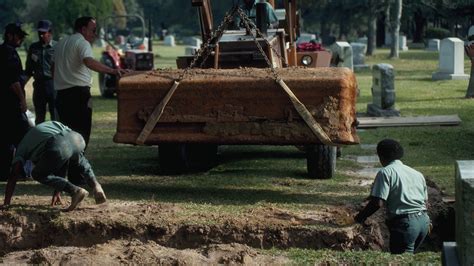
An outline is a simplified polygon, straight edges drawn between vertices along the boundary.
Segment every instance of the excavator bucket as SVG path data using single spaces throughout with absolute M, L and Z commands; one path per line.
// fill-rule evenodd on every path
M 144 144 L 151 145 L 169 143 L 238 144 L 297 145 L 322 144 L 321 140 L 314 133 L 301 117 L 287 94 L 275 80 L 270 69 L 247 68 L 237 69 L 191 69 L 185 76 L 165 107 L 161 116 L 146 139 Z M 335 145 L 357 144 L 359 139 L 356 133 L 356 114 L 355 107 L 357 91 L 357 83 L 353 72 L 346 68 L 311 68 L 292 67 L 277 69 L 278 74 L 292 92 L 309 112 L 325 133 Z M 156 70 L 123 77 L 119 82 L 118 97 L 118 124 L 114 141 L 120 143 L 136 144 L 137 139 L 155 108 L 159 105 L 183 70 Z

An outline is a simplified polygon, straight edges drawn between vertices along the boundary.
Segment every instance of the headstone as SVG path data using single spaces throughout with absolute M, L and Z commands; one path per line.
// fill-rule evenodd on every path
M 316 36 L 315 34 L 305 33 L 301 33 L 297 40 L 297 43 L 304 43 L 313 41 L 317 41 Z
M 400 112 L 395 109 L 395 98 L 394 71 L 393 66 L 389 64 L 375 64 L 372 69 L 372 89 L 371 87 L 373 102 L 367 106 L 367 113 L 372 116 L 378 116 L 376 117 L 387 116 L 400 116 Z
M 358 70 L 362 69 L 369 68 L 369 65 L 365 64 L 365 55 L 367 51 L 367 45 L 363 43 L 351 43 L 351 45 L 353 53 L 353 66 L 354 70 Z
M 474 161 L 465 161 L 461 160 L 456 162 L 455 167 L 455 225 L 455 242 L 443 242 L 442 255 L 441 259 L 442 265 L 450 266 L 469 265 L 474 265 L 474 247 L 472 244 L 474 240 L 474 167 Z
M 351 45 L 347 42 L 336 42 L 329 47 L 333 55 L 333 58 L 337 58 L 335 66 L 340 67 L 345 67 L 349 68 L 353 71 L 353 53 Z
M 185 38 L 184 39 L 184 44 L 189 46 L 200 47 L 202 43 L 202 40 L 200 38 L 196 37 L 187 37 Z
M 368 44 L 368 38 L 366 37 L 361 37 L 357 39 L 357 43 L 362 43 L 366 45 Z
M 387 31 L 386 29 L 385 34 L 384 45 L 386 46 L 390 46 L 392 42 L 392 37 L 390 31 Z
M 439 57 L 439 66 L 438 71 L 432 74 L 432 80 L 448 80 L 469 79 L 469 75 L 464 74 L 464 42 L 458 38 L 446 38 L 441 41 Z
M 455 193 L 456 200 L 455 201 L 455 218 L 456 222 L 455 227 L 455 232 L 458 258 L 461 265 L 474 265 L 474 161 L 456 161 L 456 168 Z
M 399 47 L 400 51 L 406 51 L 408 50 L 407 43 L 407 37 L 403 35 L 399 35 Z
M 426 49 L 426 50 L 431 51 L 439 51 L 440 49 L 440 40 L 438 39 L 432 39 L 428 40 L 428 45 Z
M 195 55 L 196 53 L 200 48 L 201 47 L 193 46 L 189 46 L 185 47 L 185 55 L 189 56 L 191 55 Z
M 166 37 L 165 35 L 164 41 L 164 45 L 167 46 L 173 46 L 173 48 L 176 44 L 175 43 L 175 37 L 172 35 L 167 35 Z

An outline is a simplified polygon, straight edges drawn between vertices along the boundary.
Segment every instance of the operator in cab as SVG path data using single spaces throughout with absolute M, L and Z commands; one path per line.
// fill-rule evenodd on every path
M 244 2 L 242 6 L 241 7 L 245 14 L 255 23 L 256 23 L 257 8 L 257 3 L 261 3 L 265 4 L 265 6 L 267 17 L 266 21 L 268 21 L 268 28 L 273 29 L 279 28 L 278 27 L 279 22 L 275 12 L 271 4 L 264 0 L 245 0 L 242 2 Z M 235 20 L 236 26 L 239 28 L 245 28 L 245 27 L 242 22 L 241 24 L 241 19 L 238 15 Z

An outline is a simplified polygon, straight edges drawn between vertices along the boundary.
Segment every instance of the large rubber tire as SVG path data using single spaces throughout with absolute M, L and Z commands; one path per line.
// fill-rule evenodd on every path
M 214 144 L 192 144 L 175 143 L 171 144 L 159 144 L 159 163 L 161 172 L 165 174 L 179 174 L 198 171 L 206 171 L 214 167 L 217 161 L 217 156 L 218 146 Z
M 306 145 L 307 164 L 307 168 L 308 174 L 310 178 L 319 179 L 329 179 L 333 177 L 335 173 L 336 165 L 336 161 L 337 147 L 333 146 L 324 145 L 320 144 L 320 145 Z
M 101 96 L 105 98 L 111 98 L 113 97 L 115 92 L 116 92 L 116 77 L 108 74 L 99 73 L 99 88 Z M 115 68 L 113 63 L 111 59 L 107 56 L 102 56 L 102 57 L 100 61 L 104 64 L 108 66 L 108 67 Z

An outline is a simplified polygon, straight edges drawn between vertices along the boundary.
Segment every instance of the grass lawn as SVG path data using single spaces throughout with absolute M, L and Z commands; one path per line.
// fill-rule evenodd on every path
M 110 199 L 119 200 L 180 203 L 191 212 L 218 212 L 237 213 L 262 205 L 294 210 L 320 208 L 326 205 L 337 205 L 359 202 L 368 195 L 369 190 L 346 185 L 353 178 L 345 172 L 360 167 L 346 157 L 350 155 L 369 155 L 359 145 L 343 148 L 343 157 L 338 160 L 337 175 L 331 180 L 313 180 L 305 178 L 306 164 L 303 154 L 293 146 L 221 146 L 219 165 L 205 173 L 170 176 L 159 175 L 158 147 L 145 147 L 117 144 L 112 141 L 116 128 L 117 99 L 100 98 L 95 76 L 93 92 L 94 111 L 92 135 L 87 154 Z M 449 195 L 454 195 L 454 164 L 456 160 L 469 160 L 474 158 L 474 127 L 474 101 L 463 98 L 469 81 L 431 81 L 431 74 L 437 70 L 438 54 L 421 50 L 402 52 L 399 60 L 387 60 L 389 50 L 378 49 L 376 55 L 366 59 L 367 64 L 388 63 L 393 65 L 396 73 L 396 106 L 403 116 L 426 115 L 445 115 L 458 114 L 462 121 L 462 125 L 455 127 L 407 127 L 364 130 L 358 133 L 363 144 L 375 144 L 383 138 L 393 138 L 399 140 L 405 148 L 404 162 L 419 170 L 436 183 Z M 415 256 L 393 256 L 378 252 L 342 252 L 293 249 L 285 252 L 299 264 L 311 264 L 323 257 L 341 257 L 348 261 L 364 261 L 370 263 L 406 262 L 419 261 L 439 263 L 439 253 L 422 253 Z M 156 68 L 175 68 L 175 56 L 184 54 L 184 46 L 170 47 L 154 45 Z M 367 104 L 371 102 L 371 70 L 356 73 L 360 90 L 357 106 L 357 112 L 365 112 Z M 23 183 L 18 185 L 17 194 L 50 194 L 50 189 L 36 183 Z M 469 61 L 465 61 L 465 72 L 470 73 Z M 96 56 L 100 55 L 100 49 L 95 48 Z M 1 183 L 0 192 L 5 189 Z

